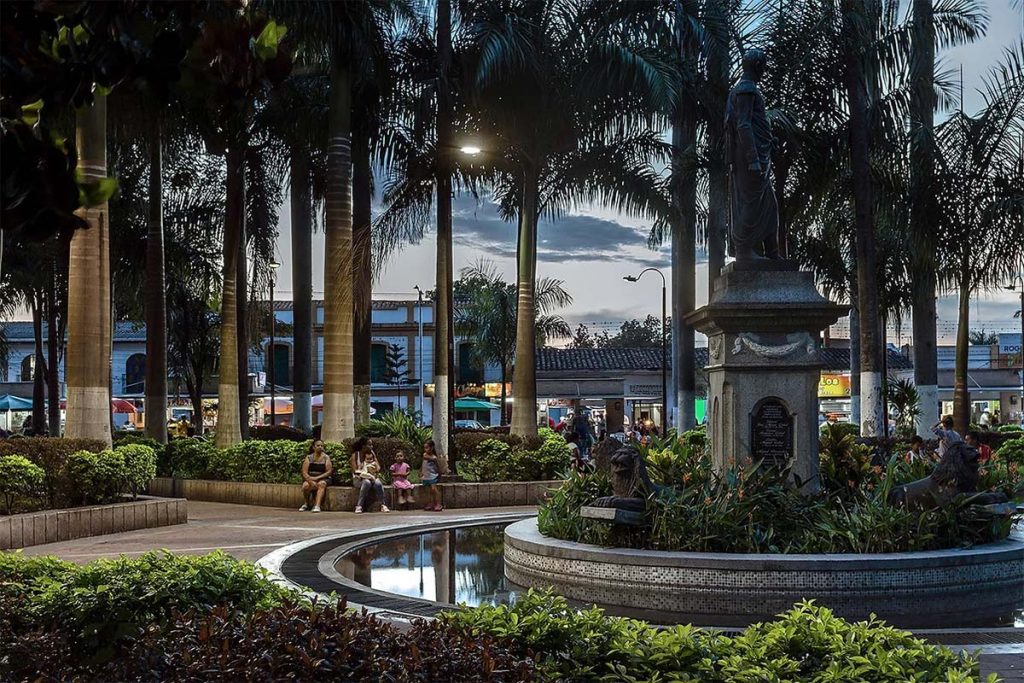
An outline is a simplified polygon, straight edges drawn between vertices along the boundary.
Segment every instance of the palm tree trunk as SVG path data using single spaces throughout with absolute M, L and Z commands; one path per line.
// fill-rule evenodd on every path
M 236 292 L 237 318 L 237 343 L 239 422 L 240 436 L 243 441 L 249 438 L 249 372 L 248 353 L 249 349 L 248 324 L 248 306 L 249 302 L 248 289 L 248 271 L 245 184 L 245 169 L 244 152 L 240 152 L 242 163 L 241 205 L 238 230 L 238 252 L 236 266 L 237 271 Z
M 933 0 L 913 0 L 914 51 L 911 60 L 911 82 L 914 88 L 911 104 L 911 231 L 915 248 L 912 256 L 915 265 L 911 270 L 913 292 L 912 296 L 914 379 L 919 395 L 920 407 L 916 427 L 918 435 L 930 438 L 932 426 L 939 420 L 940 404 L 938 394 L 936 311 L 936 279 L 934 225 L 930 219 L 932 160 L 931 147 L 935 108 L 934 71 L 934 15 Z
M 437 43 L 439 72 L 438 77 L 436 130 L 438 153 L 438 169 L 436 181 L 437 219 L 435 326 L 434 350 L 434 382 L 435 392 L 432 404 L 432 434 L 437 452 L 447 457 L 454 473 L 455 467 L 450 418 L 454 413 L 453 378 L 451 373 L 454 363 L 453 266 L 452 239 L 451 177 L 452 119 L 448 82 L 451 59 L 451 0 L 437 0 Z
M 536 406 L 537 402 L 535 365 L 536 349 L 536 303 L 535 299 L 537 243 L 538 199 L 538 175 L 536 169 L 528 168 L 523 175 L 522 200 L 520 211 L 518 242 L 518 287 L 516 333 L 516 356 L 513 371 L 513 397 L 511 434 L 525 437 L 537 434 L 537 421 Z
M 845 87 L 847 91 L 850 112 L 849 129 L 855 217 L 858 294 L 858 310 L 860 315 L 861 435 L 866 436 L 880 436 L 883 423 L 882 374 L 879 307 L 876 284 L 876 253 L 873 217 L 873 191 L 871 185 L 870 150 L 867 85 L 858 47 L 852 36 L 856 35 L 856 29 L 851 27 L 847 31 Z
M 969 336 L 970 297 L 971 293 L 969 271 L 965 270 L 961 277 L 959 289 L 958 323 L 956 343 L 953 409 L 954 429 L 963 436 L 969 428 L 970 418 L 970 394 L 968 384 Z
M 166 286 L 165 282 L 162 210 L 162 123 L 158 114 L 154 119 L 150 139 L 149 200 L 149 220 L 146 251 L 145 315 L 146 323 L 146 362 L 145 395 L 146 435 L 162 443 L 167 442 L 167 349 Z
M 58 330 L 58 309 L 56 299 L 56 276 L 57 264 L 55 256 L 52 262 L 52 270 L 48 282 L 46 294 L 47 334 L 47 371 L 46 375 L 47 385 L 49 434 L 56 437 L 61 435 L 60 402 L 59 356 L 61 338 Z
M 351 76 L 347 70 L 335 65 L 331 72 L 325 236 L 324 370 L 323 417 L 322 437 L 325 441 L 340 442 L 354 435 L 353 366 L 352 215 L 351 98 Z
M 711 20 L 705 30 L 709 32 L 707 54 L 707 89 L 708 125 L 707 129 L 708 201 L 707 243 L 708 247 L 708 291 L 710 297 L 715 281 L 724 265 L 725 255 L 725 238 L 728 222 L 728 170 L 726 159 L 724 122 L 727 95 L 729 90 L 729 54 L 730 38 L 728 31 L 731 22 L 726 5 L 722 0 L 705 0 L 705 13 Z
M 34 290 L 31 302 L 31 308 L 34 342 L 33 395 L 32 408 L 32 424 L 33 432 L 38 435 L 44 434 L 47 430 L 46 395 L 46 386 L 47 366 L 43 351 L 42 330 L 43 302 L 41 293 Z
M 851 391 L 851 404 L 850 423 L 860 426 L 861 407 L 860 372 L 860 318 L 855 305 L 850 308 L 849 321 L 850 321 L 849 342 L 850 381 Z
M 65 434 L 69 438 L 90 438 L 111 445 L 110 412 L 111 335 L 110 306 L 109 225 L 107 202 L 80 211 L 90 229 L 75 231 L 70 244 L 68 284 L 68 336 L 66 358 L 67 409 Z M 76 136 L 79 166 L 86 182 L 95 182 L 107 175 L 106 152 L 106 95 L 96 95 L 92 106 L 78 111 Z
M 502 362 L 501 367 L 501 390 L 500 397 L 501 405 L 499 425 L 504 426 L 507 422 L 507 389 L 506 387 L 507 383 L 508 365 Z
M 294 329 L 293 404 L 293 426 L 308 434 L 312 432 L 312 412 L 311 408 L 313 316 L 312 293 L 312 225 L 309 156 L 309 149 L 303 145 L 293 145 L 290 156 L 292 265 Z
M 227 151 L 227 192 L 224 237 L 223 280 L 221 303 L 221 339 L 218 381 L 218 414 L 215 437 L 215 444 L 221 449 L 241 442 L 239 390 L 239 351 L 237 290 L 239 243 L 242 237 L 242 227 L 244 220 L 244 202 L 245 186 L 243 152 L 236 146 Z
M 367 423 L 370 418 L 370 383 L 372 302 L 371 219 L 372 192 L 369 143 L 364 134 L 355 138 L 353 148 L 353 251 L 354 323 L 355 329 L 353 342 L 355 410 L 355 424 Z
M 696 120 L 691 107 L 681 107 L 672 134 L 673 175 L 681 179 L 674 189 L 673 201 L 680 218 L 674 222 L 672 233 L 672 333 L 674 390 L 678 412 L 675 426 L 681 431 L 692 429 L 696 423 L 695 400 L 695 335 L 693 326 L 685 323 L 685 316 L 695 309 L 696 263 L 696 175 L 682 170 L 688 167 L 693 168 L 696 139 Z M 663 434 L 668 424 L 662 424 Z

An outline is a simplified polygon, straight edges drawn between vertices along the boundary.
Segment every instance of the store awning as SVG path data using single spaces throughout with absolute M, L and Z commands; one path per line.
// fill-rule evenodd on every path
M 31 410 L 33 405 L 31 400 L 26 399 L 8 394 L 0 396 L 0 410 L 19 411 L 24 411 Z
M 454 405 L 456 411 L 484 411 L 499 410 L 501 406 L 476 398 L 460 398 L 455 401 Z

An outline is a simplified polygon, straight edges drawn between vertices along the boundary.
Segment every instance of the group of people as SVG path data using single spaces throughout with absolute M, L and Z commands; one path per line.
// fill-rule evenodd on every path
M 992 454 L 991 447 L 981 442 L 980 433 L 975 430 L 970 430 L 962 437 L 954 428 L 954 419 L 950 416 L 944 416 L 942 420 L 934 425 L 932 430 L 938 439 L 938 445 L 935 451 L 935 457 L 941 460 L 947 449 L 955 443 L 964 442 L 977 450 L 979 454 L 978 461 L 983 463 L 989 460 Z M 911 438 L 910 447 L 904 458 L 908 463 L 920 460 L 930 460 L 930 454 L 925 451 L 925 442 L 921 436 L 916 435 Z
M 367 510 L 374 500 L 379 501 L 381 513 L 391 512 L 385 501 L 384 486 L 381 476 L 381 465 L 373 448 L 372 441 L 367 437 L 361 437 L 351 445 L 349 461 L 353 487 L 358 488 L 358 499 L 354 512 L 360 514 Z M 327 487 L 333 483 L 334 468 L 321 440 L 317 439 L 312 442 L 302 466 L 302 488 L 304 502 L 299 511 L 320 512 Z M 443 511 L 438 483 L 446 462 L 436 451 L 434 441 L 428 439 L 424 444 L 420 474 L 420 487 L 425 491 L 428 501 L 424 509 L 428 511 Z M 409 479 L 412 469 L 404 452 L 398 451 L 389 470 L 398 505 L 415 504 L 414 485 Z

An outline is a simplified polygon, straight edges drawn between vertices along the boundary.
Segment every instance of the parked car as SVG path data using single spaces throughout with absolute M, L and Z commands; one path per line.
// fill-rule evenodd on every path
M 455 420 L 455 427 L 459 428 L 481 430 L 486 428 L 483 424 L 476 420 L 467 419 Z

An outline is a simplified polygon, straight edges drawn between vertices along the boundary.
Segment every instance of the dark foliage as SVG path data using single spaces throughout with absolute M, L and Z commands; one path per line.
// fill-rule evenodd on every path
M 285 425 L 258 425 L 250 428 L 250 434 L 253 439 L 267 441 L 281 440 L 298 441 L 305 441 L 309 439 L 309 435 L 302 431 L 293 427 Z
M 43 469 L 45 473 L 44 486 L 50 507 L 57 507 L 60 501 L 61 493 L 73 488 L 72 483 L 64 480 L 65 463 L 70 455 L 79 451 L 99 452 L 105 447 L 102 441 L 87 439 L 68 439 L 52 437 L 32 437 L 30 438 L 14 438 L 0 441 L 0 456 L 9 455 L 21 455 Z

